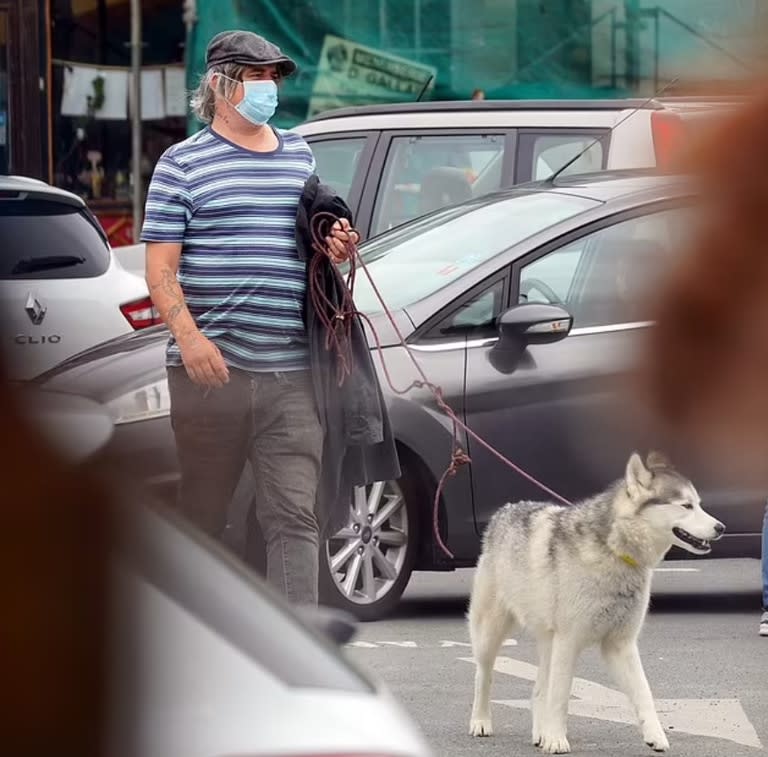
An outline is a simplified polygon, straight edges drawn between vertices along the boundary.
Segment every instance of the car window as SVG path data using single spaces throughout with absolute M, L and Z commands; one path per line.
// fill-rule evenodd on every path
M 371 232 L 372 236 L 401 225 L 407 221 L 441 208 L 492 192 L 501 186 L 503 157 L 505 140 L 504 135 L 460 135 L 396 137 L 392 140 L 383 170 L 382 179 L 375 201 Z
M 496 334 L 496 321 L 503 309 L 505 292 L 509 280 L 505 277 L 495 277 L 493 283 L 483 287 L 473 295 L 462 294 L 463 300 L 459 306 L 449 306 L 447 315 L 422 338 L 427 341 L 444 339 L 456 335 L 471 337 Z
M 548 303 L 554 299 L 551 295 L 547 296 L 544 285 L 554 292 L 558 301 L 567 302 L 570 291 L 586 240 L 579 240 L 574 243 L 547 255 L 537 260 L 524 268 L 521 278 L 520 295 L 520 302 L 539 302 Z
M 2 200 L 0 204 L 0 237 L 4 240 L 0 264 L 0 279 L 46 279 L 83 278 L 99 276 L 107 270 L 110 260 L 110 251 L 104 239 L 95 225 L 81 209 L 60 202 L 43 200 Z
M 519 302 L 551 302 L 563 304 L 574 317 L 574 328 L 647 321 L 653 317 L 654 286 L 669 267 L 673 259 L 673 250 L 680 247 L 681 230 L 690 213 L 687 209 L 673 209 L 627 220 L 585 236 L 532 262 L 520 269 Z
M 448 319 L 452 330 L 473 330 L 494 327 L 496 319 L 501 313 L 503 302 L 505 280 L 501 279 L 485 290 L 461 305 L 459 309 Z
M 362 247 L 361 253 L 371 276 L 389 307 L 402 308 L 434 293 L 517 243 L 562 221 L 598 206 L 599 202 L 588 198 L 551 192 L 511 191 L 503 195 L 480 199 L 457 207 L 447 208 L 372 241 Z M 361 312 L 381 312 L 381 305 L 367 278 L 358 275 L 355 284 L 355 301 Z
M 508 267 L 504 267 L 504 271 L 493 275 L 491 279 L 464 292 L 436 316 L 436 321 L 419 338 L 419 343 L 440 342 L 452 343 L 465 338 L 472 339 L 497 336 L 497 320 L 505 306 L 505 299 L 509 284 Z
M 310 145 L 316 162 L 316 172 L 322 181 L 332 187 L 338 195 L 348 203 L 351 188 L 366 142 L 366 137 L 357 137 L 312 141 Z
M 561 175 L 592 173 L 603 169 L 605 164 L 605 152 L 603 143 L 597 140 L 601 135 L 597 132 L 592 134 L 536 134 L 528 133 L 521 136 L 518 149 L 519 182 L 534 180 L 545 180 L 584 150 L 584 153 L 564 170 Z

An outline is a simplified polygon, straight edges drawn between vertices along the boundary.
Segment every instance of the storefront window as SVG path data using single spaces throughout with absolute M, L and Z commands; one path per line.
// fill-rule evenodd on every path
M 9 126 L 8 74 L 7 48 L 8 30 L 8 13 L 0 10 L 0 174 L 8 173 L 9 167 L 9 155 L 8 157 L 10 131 Z
M 130 34 L 130 3 L 126 0 L 60 3 L 53 6 L 52 47 L 52 83 L 53 183 L 83 197 L 100 221 L 113 247 L 133 243 L 133 216 L 132 187 L 133 178 L 131 109 L 129 99 L 131 54 L 125 43 Z M 185 36 L 180 0 L 142 0 L 142 126 L 141 187 L 145 192 L 155 164 L 165 148 L 187 137 L 187 114 L 183 55 Z

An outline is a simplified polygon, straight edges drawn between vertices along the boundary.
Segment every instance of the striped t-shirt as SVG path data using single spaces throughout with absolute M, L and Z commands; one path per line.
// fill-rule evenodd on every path
M 308 367 L 308 349 L 303 316 L 307 269 L 296 253 L 295 230 L 298 205 L 305 183 L 316 167 L 310 148 L 300 135 L 275 129 L 280 145 L 272 152 L 255 152 L 236 145 L 207 128 L 166 150 L 157 164 L 149 187 L 141 239 L 145 242 L 171 242 L 183 244 L 178 277 L 190 313 L 201 331 L 217 345 L 228 365 L 250 371 L 286 371 Z M 172 336 L 167 348 L 167 365 L 182 365 L 179 348 Z

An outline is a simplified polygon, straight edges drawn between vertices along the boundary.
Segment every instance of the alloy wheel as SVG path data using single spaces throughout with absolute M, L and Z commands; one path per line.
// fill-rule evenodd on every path
M 377 482 L 367 487 L 356 487 L 348 524 L 329 540 L 326 548 L 329 572 L 339 594 L 348 601 L 360 605 L 372 604 L 381 600 L 390 592 L 403 571 L 406 561 L 409 531 L 408 514 L 404 495 L 398 484 L 393 482 Z

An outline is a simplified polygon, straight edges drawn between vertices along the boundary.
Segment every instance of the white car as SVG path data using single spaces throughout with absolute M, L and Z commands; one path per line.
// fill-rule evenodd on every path
M 649 100 L 618 99 L 572 100 L 411 102 L 344 108 L 320 114 L 292 129 L 309 141 L 316 159 L 319 176 L 347 201 L 355 216 L 356 227 L 365 240 L 434 210 L 521 183 L 544 180 L 573 160 L 562 175 L 590 173 L 608 169 L 666 168 L 690 138 L 741 103 L 738 98 L 661 98 Z M 144 244 L 117 247 L 118 258 L 127 269 L 144 276 Z
M 318 175 L 346 199 L 355 216 L 355 225 L 366 240 L 426 213 L 522 183 L 546 180 L 562 168 L 562 175 L 584 174 L 608 170 L 639 169 L 666 169 L 690 139 L 741 102 L 738 98 L 660 98 L 651 99 L 431 101 L 348 107 L 322 113 L 293 129 L 308 141 L 316 158 Z
M 120 499 L 114 508 L 117 540 L 110 555 L 109 640 L 110 710 L 105 752 L 117 757 L 235 757 L 430 757 L 430 751 L 419 729 L 386 688 L 351 665 L 339 647 L 354 635 L 355 620 L 326 608 L 291 608 L 221 545 L 199 533 L 172 513 L 144 502 L 145 492 L 129 483 L 115 482 L 113 496 Z M 72 464 L 85 465 L 108 444 L 113 426 L 109 410 L 98 402 L 70 393 L 51 392 L 27 383 L 22 385 L 19 398 L 44 436 Z
M 1 176 L 0 181 L 0 236 L 3 242 L 0 258 L 0 306 L 3 310 L 3 327 L 0 331 L 3 357 L 13 379 L 30 379 L 77 353 L 107 340 L 161 322 L 153 307 L 142 275 L 126 271 L 115 258 L 103 230 L 82 199 L 71 193 L 25 177 Z

